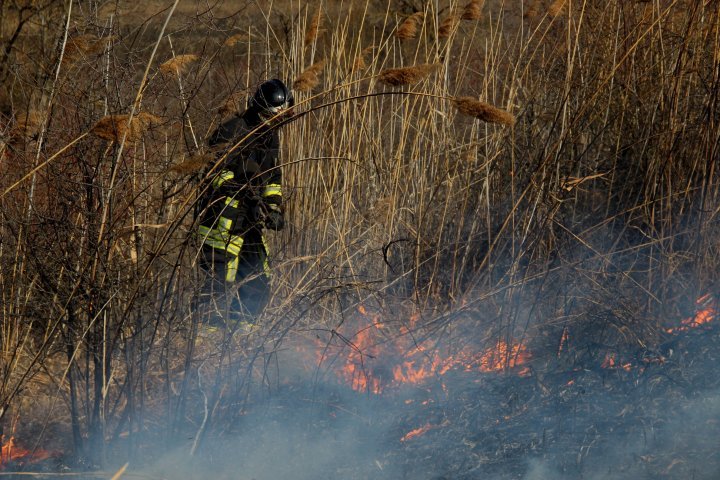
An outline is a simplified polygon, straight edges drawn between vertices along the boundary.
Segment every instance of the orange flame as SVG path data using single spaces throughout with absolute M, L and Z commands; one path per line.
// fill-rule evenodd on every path
M 36 463 L 59 455 L 59 452 L 52 452 L 44 450 L 40 450 L 30 451 L 17 445 L 13 436 L 11 436 L 6 443 L 5 441 L 0 448 L 0 469 L 1 469 L 11 462 Z M 2 439 L 4 442 L 4 435 Z
M 601 365 L 601 368 L 606 369 L 622 369 L 629 372 L 632 368 L 632 363 L 627 362 L 622 364 L 616 362 L 614 353 L 607 353 L 603 362 Z
M 400 439 L 401 442 L 404 442 L 413 438 L 420 436 L 424 434 L 428 431 L 434 427 L 429 423 L 427 424 L 421 427 L 411 430 Z
M 664 330 L 668 333 L 674 333 L 688 330 L 691 328 L 696 328 L 709 323 L 715 320 L 717 316 L 717 303 L 714 297 L 710 293 L 699 297 L 696 301 L 695 315 L 684 319 L 681 322 L 681 326 Z
M 336 373 L 342 380 L 354 390 L 379 394 L 389 387 L 398 387 L 405 384 L 420 384 L 432 378 L 437 378 L 452 370 L 484 372 L 499 372 L 514 369 L 526 363 L 531 356 L 523 344 L 509 344 L 501 340 L 493 347 L 479 353 L 468 347 L 456 352 L 450 352 L 434 346 L 430 347 L 416 340 L 410 333 L 421 317 L 417 313 L 410 317 L 408 325 L 400 327 L 396 336 L 389 338 L 384 332 L 386 327 L 377 314 L 371 315 L 367 308 L 361 305 L 358 309 L 365 324 L 355 335 L 345 340 L 349 349 Z M 370 367 L 377 362 L 385 366 L 377 369 Z M 529 370 L 523 369 L 516 373 L 526 375 Z M 319 356 L 318 361 L 323 362 L 323 357 Z
M 483 353 L 480 359 L 480 371 L 485 372 L 502 371 L 508 368 L 514 368 L 525 363 L 529 360 L 530 356 L 525 346 L 521 344 L 508 345 L 505 341 L 498 341 L 495 349 L 491 349 Z
M 563 350 L 566 346 L 569 340 L 569 331 L 567 326 L 565 326 L 562 333 L 558 348 L 557 355 L 558 359 L 560 357 Z
M 336 374 L 354 390 L 381 394 L 386 387 L 398 387 L 405 384 L 420 384 L 431 378 L 438 378 L 453 370 L 488 373 L 513 370 L 514 375 L 526 376 L 531 372 L 527 364 L 532 355 L 524 344 L 508 342 L 500 340 L 491 348 L 478 352 L 468 347 L 452 352 L 418 342 L 411 334 L 419 322 L 421 316 L 417 312 L 410 316 L 407 324 L 399 327 L 393 339 L 383 333 L 387 327 L 380 320 L 379 314 L 372 312 L 361 304 L 357 309 L 366 326 L 346 342 L 352 347 Z M 717 318 L 717 299 L 710 293 L 697 298 L 695 315 L 682 320 L 679 327 L 666 329 L 668 333 L 680 332 L 712 322 Z M 607 353 L 601 365 L 605 369 L 619 369 L 630 371 L 635 367 L 629 362 L 620 362 L 614 353 Z M 562 332 L 556 353 L 558 357 L 568 348 L 570 337 L 569 329 L 566 325 Z M 375 369 L 368 368 L 376 358 L 387 367 Z

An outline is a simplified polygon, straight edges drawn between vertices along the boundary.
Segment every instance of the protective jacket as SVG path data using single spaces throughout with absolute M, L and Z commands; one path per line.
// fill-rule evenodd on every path
M 214 177 L 201 202 L 202 211 L 198 233 L 205 250 L 212 249 L 214 263 L 224 263 L 223 273 L 225 282 L 234 282 L 249 274 L 243 271 L 243 262 L 251 270 L 257 269 L 259 262 L 261 271 L 267 268 L 267 251 L 262 233 L 264 227 L 280 230 L 283 226 L 282 209 L 281 171 L 278 161 L 280 144 L 277 130 L 263 125 L 257 110 L 252 107 L 221 125 L 210 137 L 209 146 L 215 148 L 223 146 L 222 154 L 227 154 L 227 159 Z M 251 259 L 249 255 L 260 258 Z

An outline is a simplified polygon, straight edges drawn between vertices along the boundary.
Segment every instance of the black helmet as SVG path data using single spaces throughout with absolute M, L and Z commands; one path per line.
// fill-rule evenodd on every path
M 293 95 L 283 82 L 278 79 L 272 79 L 262 83 L 258 88 L 253 96 L 250 100 L 250 106 L 256 108 L 259 112 L 269 114 L 275 114 L 284 109 L 292 107 L 294 103 Z

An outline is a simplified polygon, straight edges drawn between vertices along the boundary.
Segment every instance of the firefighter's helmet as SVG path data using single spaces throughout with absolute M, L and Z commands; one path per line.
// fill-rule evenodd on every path
M 280 79 L 272 79 L 262 83 L 258 88 L 250 100 L 250 107 L 256 108 L 261 114 L 272 116 L 287 108 L 291 108 L 295 102 L 292 94 L 285 84 Z

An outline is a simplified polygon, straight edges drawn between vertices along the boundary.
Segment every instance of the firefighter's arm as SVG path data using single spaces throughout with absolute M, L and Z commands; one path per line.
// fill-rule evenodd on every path
M 267 208 L 267 214 L 265 220 L 265 227 L 272 230 L 282 230 L 284 227 L 284 219 L 282 201 L 282 181 L 280 167 L 276 166 L 268 173 L 262 193 L 263 202 Z

